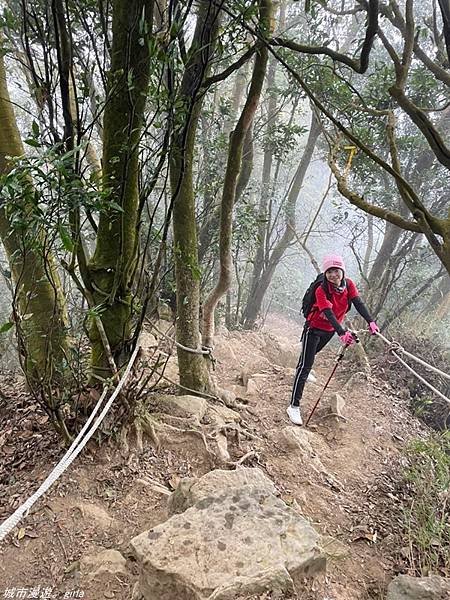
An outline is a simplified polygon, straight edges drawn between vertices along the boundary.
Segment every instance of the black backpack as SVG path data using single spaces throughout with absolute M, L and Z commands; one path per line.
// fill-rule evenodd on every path
M 328 287 L 326 284 L 324 273 L 320 273 L 312 283 L 310 284 L 305 293 L 302 300 L 302 313 L 306 320 L 315 302 L 315 293 L 318 287 L 321 285 L 328 299 L 331 301 L 331 297 L 329 293 Z M 349 301 L 347 312 L 350 308 L 351 303 Z M 348 286 L 347 281 L 345 278 L 345 284 L 347 288 Z

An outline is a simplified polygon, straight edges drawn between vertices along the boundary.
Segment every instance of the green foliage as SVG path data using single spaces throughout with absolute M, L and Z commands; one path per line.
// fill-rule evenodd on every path
M 411 101 L 422 108 L 427 109 L 439 108 L 448 102 L 448 91 L 443 84 L 436 79 L 430 71 L 417 67 L 410 69 L 408 80 L 407 92 Z
M 14 13 L 15 12 L 9 9 L 8 7 L 3 8 L 3 12 L 0 16 L 0 27 L 4 27 L 11 31 L 20 31 L 21 24 L 20 22 L 19 15 Z
M 432 397 L 425 395 L 421 395 L 414 399 L 413 406 L 413 411 L 416 416 L 420 418 L 425 416 L 428 411 L 433 404 L 434 400 Z
M 245 200 L 235 207 L 235 218 L 233 228 L 233 245 L 235 250 L 240 247 L 247 247 L 249 250 L 252 249 L 257 241 L 258 235 L 258 226 L 261 221 L 261 217 L 259 216 L 257 207 Z
M 0 200 L 4 202 L 12 226 L 21 236 L 27 247 L 34 247 L 38 240 L 38 232 L 45 230 L 47 241 L 60 241 L 60 250 L 73 252 L 74 245 L 68 224 L 70 210 L 87 210 L 93 213 L 99 213 L 105 210 L 123 211 L 121 207 L 109 199 L 109 189 L 99 190 L 93 181 L 83 180 L 74 173 L 72 168 L 74 155 L 80 148 L 62 154 L 59 147 L 55 146 L 37 154 L 13 158 L 14 167 L 6 174 L 0 178 Z M 33 122 L 32 135 L 26 142 L 32 141 L 32 147 L 41 148 L 38 125 Z
M 9 321 L 5 323 L 3 323 L 0 327 L 0 334 L 8 332 L 14 325 L 14 323 Z
M 438 435 L 434 435 L 428 439 L 414 441 L 407 450 L 408 467 L 405 474 L 407 483 L 409 487 L 409 502 L 404 511 L 405 524 L 408 531 L 410 546 L 412 550 L 410 558 L 411 566 L 418 575 L 427 574 L 431 572 L 440 573 L 450 565 L 450 431 Z
M 269 148 L 274 157 L 281 160 L 298 148 L 298 141 L 300 136 L 304 134 L 307 130 L 304 126 L 296 125 L 297 124 L 289 125 L 279 121 L 270 128 L 262 146 L 265 150 Z

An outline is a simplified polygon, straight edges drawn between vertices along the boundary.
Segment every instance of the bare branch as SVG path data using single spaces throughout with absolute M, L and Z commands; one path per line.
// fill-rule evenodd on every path
M 333 152 L 331 152 L 329 158 L 329 166 L 336 179 L 339 192 L 350 201 L 350 203 L 367 213 L 390 222 L 403 229 L 423 233 L 419 224 L 413 221 L 409 221 L 393 211 L 371 204 L 365 200 L 355 192 L 350 190 L 347 186 L 346 178 L 342 175 L 337 166 Z
M 236 61 L 226 69 L 222 72 L 213 76 L 207 77 L 203 85 L 203 88 L 208 89 L 210 86 L 223 80 L 230 76 L 233 72 L 237 70 L 249 60 L 253 56 L 260 46 L 260 44 L 256 44 L 251 47 Z
M 397 101 L 399 105 L 409 116 L 426 138 L 438 161 L 447 168 L 450 169 L 450 150 L 445 144 L 441 136 L 425 113 L 410 100 L 409 100 L 402 89 L 397 84 L 388 89 L 392 97 Z
M 365 72 L 368 68 L 370 52 L 378 29 L 378 0 L 368 0 L 367 11 L 368 15 L 366 33 L 364 41 L 359 59 L 353 59 L 326 46 L 312 46 L 305 44 L 301 44 L 291 40 L 286 40 L 280 37 L 273 38 L 270 42 L 271 45 L 285 47 L 300 53 L 313 54 L 322 54 L 328 56 L 333 60 L 344 64 L 348 66 L 356 72 L 361 74 Z
M 426 52 L 420 47 L 416 38 L 415 37 L 413 47 L 414 53 L 417 57 L 433 74 L 436 78 L 448 86 L 450 86 L 450 73 L 430 58 Z M 406 26 L 405 21 L 395 0 L 390 0 L 389 5 L 385 4 L 381 4 L 380 9 L 381 14 L 387 18 L 405 37 L 406 33 Z M 381 37 L 379 30 L 379 37 Z
M 397 80 L 397 85 L 402 88 L 405 86 L 413 52 L 415 28 L 413 10 L 413 0 L 406 0 L 406 4 L 405 8 L 406 14 L 406 26 L 404 40 L 404 45 L 402 59 L 402 71 L 401 76 Z

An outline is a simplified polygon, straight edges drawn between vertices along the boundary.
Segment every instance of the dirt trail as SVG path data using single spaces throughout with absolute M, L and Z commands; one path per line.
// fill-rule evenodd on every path
M 344 388 L 353 368 L 350 358 L 344 361 L 330 387 L 330 392 L 340 391 L 345 398 L 344 421 L 326 417 L 327 397 L 311 422 L 308 437 L 309 446 L 302 450 L 287 446 L 283 429 L 291 427 L 285 411 L 288 403 L 293 371 L 273 364 L 263 351 L 268 339 L 264 334 L 234 333 L 221 338 L 222 347 L 218 347 L 218 376 L 225 387 L 239 389 L 240 367 L 244 366 L 258 388 L 247 398 L 248 406 L 242 415 L 248 428 L 258 439 L 241 439 L 239 445 L 230 444 L 234 459 L 253 449 L 257 454 L 250 464 L 261 466 L 277 485 L 283 499 L 309 518 L 320 533 L 330 537 L 328 544 L 329 564 L 326 576 L 309 583 L 309 591 L 301 594 L 303 600 L 352 600 L 384 597 L 383 589 L 398 569 L 396 539 L 397 515 L 395 494 L 388 494 L 394 465 L 400 460 L 402 448 L 410 439 L 424 434 L 425 428 L 409 412 L 405 401 L 385 382 L 356 377 Z M 133 575 L 114 575 L 108 583 L 78 579 L 75 561 L 88 554 L 114 548 L 126 555 L 129 538 L 166 519 L 166 496 L 153 491 L 144 481 L 148 476 L 172 490 L 182 477 L 203 475 L 212 467 L 195 445 L 185 448 L 178 446 L 156 452 L 147 444 L 141 456 L 122 457 L 114 442 L 99 448 L 92 445 L 6 542 L 1 545 L 0 598 L 10 589 L 51 589 L 52 598 L 84 597 L 99 600 L 106 598 L 129 599 L 136 572 L 134 563 L 127 564 Z M 55 436 L 48 433 L 48 422 L 27 407 L 28 398 L 13 384 L 1 386 L 6 396 L 0 411 L 3 436 L 0 443 L 3 448 L 0 466 L 0 519 L 4 518 L 33 491 L 62 453 Z M 307 385 L 302 410 L 307 416 L 332 368 L 337 345 L 319 355 L 315 364 L 318 383 Z M 270 334 L 282 338 L 288 348 L 298 342 L 300 327 L 288 320 L 272 316 L 265 327 Z

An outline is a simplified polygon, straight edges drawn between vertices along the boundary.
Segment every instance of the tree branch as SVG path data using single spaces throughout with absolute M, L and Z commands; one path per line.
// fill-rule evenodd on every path
M 388 89 L 390 94 L 416 125 L 426 138 L 438 161 L 447 168 L 450 168 L 450 150 L 444 142 L 441 136 L 431 121 L 425 113 L 406 96 L 404 89 L 406 82 L 415 40 L 414 31 L 414 24 L 412 6 L 412 0 L 408 0 L 406 4 L 406 20 L 403 24 L 401 31 L 404 38 L 404 49 L 401 63 L 393 48 L 381 30 L 379 32 L 379 36 L 383 44 L 390 55 L 394 63 L 396 74 L 396 83 Z
M 292 76 L 300 85 L 311 100 L 321 113 L 325 115 L 342 133 L 358 147 L 372 160 L 386 171 L 398 181 L 404 188 L 415 203 L 420 203 L 416 193 L 409 183 L 393 167 L 374 152 L 339 121 L 331 113 L 320 101 L 301 77 L 275 50 L 271 49 L 271 51 Z M 442 235 L 445 228 L 445 221 L 438 219 L 433 220 L 434 233 Z M 423 231 L 420 229 L 415 229 L 409 221 L 404 220 L 405 224 L 409 225 L 407 229 L 414 231 Z M 376 216 L 381 216 L 379 211 L 384 211 L 380 208 L 377 214 L 371 212 Z M 369 203 L 368 208 L 373 207 Z
M 423 232 L 432 247 L 439 257 L 442 251 L 442 247 L 435 235 L 430 224 L 435 219 L 427 210 L 423 204 L 418 198 L 412 200 L 404 188 L 396 181 L 398 191 L 402 199 L 416 220 L 420 225 Z M 391 111 L 388 118 L 387 134 L 393 166 L 400 173 L 401 167 L 395 140 L 395 114 Z M 439 226 L 438 222 L 434 227 Z
M 346 178 L 342 175 L 337 166 L 335 156 L 336 148 L 330 153 L 328 163 L 336 179 L 339 192 L 350 201 L 352 205 L 356 206 L 367 213 L 390 222 L 399 227 L 407 230 L 422 233 L 422 229 L 419 223 L 407 220 L 397 213 L 374 205 L 366 201 L 355 192 L 351 191 L 347 186 Z
M 430 70 L 436 78 L 448 86 L 450 86 L 450 73 L 443 68 L 430 58 L 418 44 L 417 38 L 414 38 L 413 50 L 418 59 Z M 389 6 L 385 4 L 381 4 L 380 9 L 381 14 L 387 18 L 399 31 L 404 37 L 406 34 L 406 26 L 405 21 L 395 0 L 390 0 Z M 381 37 L 379 30 L 379 36 Z
M 367 13 L 368 15 L 366 33 L 359 59 L 353 59 L 345 55 L 325 46 L 312 46 L 304 44 L 300 44 L 291 40 L 286 40 L 280 37 L 273 38 L 270 42 L 271 45 L 284 47 L 301 53 L 312 54 L 322 54 L 328 56 L 333 60 L 344 64 L 348 66 L 356 72 L 361 74 L 365 72 L 368 68 L 370 52 L 378 29 L 378 0 L 368 0 Z
M 445 144 L 441 136 L 425 113 L 416 106 L 412 101 L 408 99 L 403 90 L 397 85 L 389 87 L 389 92 L 393 98 L 397 101 L 400 107 L 404 110 L 426 138 L 438 161 L 448 169 L 450 169 L 450 150 Z
M 222 72 L 213 76 L 206 78 L 203 86 L 204 90 L 208 89 L 210 86 L 223 80 L 230 76 L 233 72 L 237 70 L 251 58 L 260 47 L 262 45 L 258 43 L 251 47 L 236 61 L 226 69 Z

